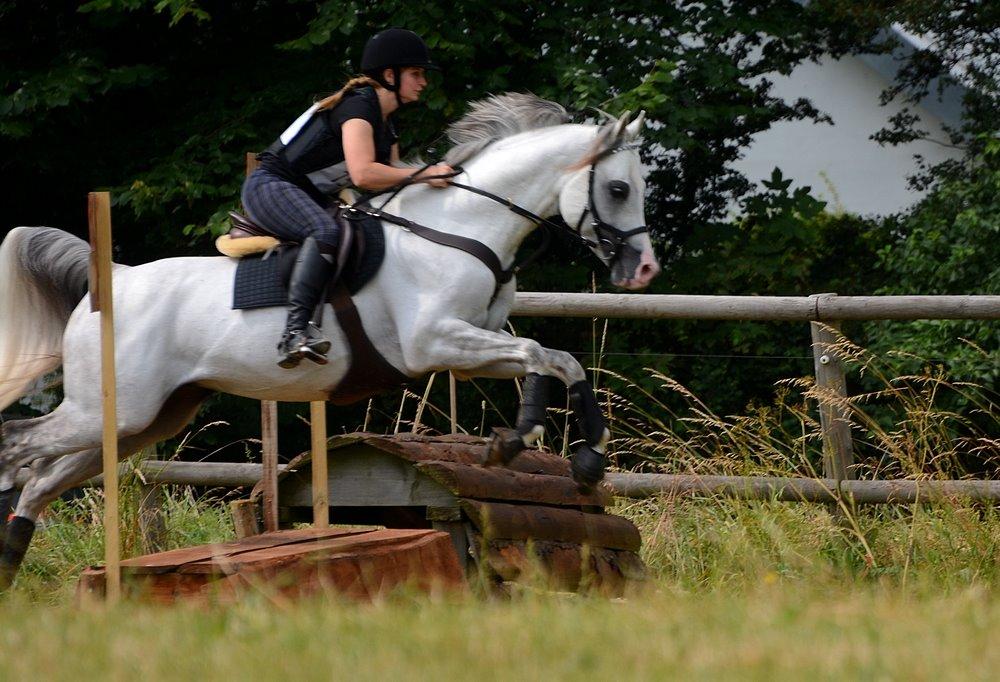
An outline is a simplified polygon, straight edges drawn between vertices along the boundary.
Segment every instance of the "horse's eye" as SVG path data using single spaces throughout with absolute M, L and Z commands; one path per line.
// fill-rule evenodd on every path
M 629 194 L 630 188 L 626 182 L 619 180 L 613 180 L 608 183 L 608 190 L 614 198 L 619 200 L 623 200 L 627 198 Z

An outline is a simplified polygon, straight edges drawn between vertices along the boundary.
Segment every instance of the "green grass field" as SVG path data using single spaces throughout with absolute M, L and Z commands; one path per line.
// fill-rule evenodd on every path
M 215 676 L 274 679 L 641 679 L 733 678 L 990 679 L 1000 668 L 1000 653 L 994 645 L 1000 621 L 996 587 L 1000 576 L 1000 513 L 990 508 L 954 506 L 867 509 L 845 524 L 822 506 L 712 499 L 651 500 L 619 507 L 643 529 L 645 559 L 652 573 L 647 585 L 622 600 L 550 593 L 527 587 L 505 600 L 467 595 L 433 596 L 399 593 L 373 605 L 345 603 L 333 597 L 293 605 L 259 595 L 237 606 L 204 610 L 126 605 L 110 610 L 80 611 L 71 604 L 74 578 L 82 565 L 101 560 L 98 492 L 72 503 L 60 503 L 49 515 L 13 593 L 0 606 L 5 626 L 0 629 L 0 679 L 170 679 Z M 171 546 L 225 539 L 232 534 L 223 509 L 176 490 L 167 503 Z M 126 506 L 125 545 L 138 552 L 138 540 Z
M 202 609 L 125 606 L 83 611 L 72 605 L 76 576 L 84 566 L 102 561 L 101 493 L 93 490 L 73 502 L 58 502 L 47 515 L 12 594 L 0 600 L 0 680 L 245 678 L 249 679 L 508 680 L 537 679 L 993 679 L 1000 676 L 1000 550 L 1000 508 L 962 503 L 865 508 L 839 515 L 824 505 L 735 501 L 712 497 L 620 501 L 617 510 L 640 526 L 649 580 L 623 600 L 551 593 L 528 585 L 503 598 L 456 594 L 432 596 L 401 592 L 374 604 L 345 603 L 333 596 L 293 605 L 261 593 L 235 606 Z M 812 404 L 829 399 L 804 379 L 783 383 L 772 406 L 757 406 L 749 416 L 720 417 L 671 379 L 653 373 L 661 381 L 659 393 L 623 382 L 632 402 L 606 389 L 607 411 L 615 416 L 616 452 L 655 462 L 659 470 L 698 473 L 816 475 L 819 429 Z M 886 379 L 884 390 L 843 401 L 868 456 L 857 470 L 861 477 L 961 477 L 970 453 L 994 467 L 1000 419 L 994 395 L 935 375 Z M 168 546 L 177 547 L 229 539 L 234 534 L 224 505 L 175 488 L 166 499 Z M 137 489 L 133 481 L 123 495 L 123 550 L 127 556 L 143 553 L 136 522 Z M 975 409 L 967 417 L 939 406 L 942 394 L 956 396 Z M 871 373 L 878 366 L 859 349 L 845 347 Z M 688 402 L 682 414 L 670 405 L 679 394 Z M 866 413 L 876 403 L 890 421 Z

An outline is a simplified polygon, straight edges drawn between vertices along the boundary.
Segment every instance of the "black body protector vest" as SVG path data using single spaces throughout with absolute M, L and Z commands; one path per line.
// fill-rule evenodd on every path
M 297 118 L 259 158 L 264 169 L 301 188 L 321 205 L 326 206 L 339 191 L 351 185 L 343 148 L 341 127 L 347 120 L 358 118 L 368 121 L 374 131 L 374 143 L 377 162 L 388 165 L 391 160 L 391 148 L 398 138 L 392 118 L 383 121 L 377 96 L 370 86 L 348 92 L 336 107 L 320 112 L 315 104 Z

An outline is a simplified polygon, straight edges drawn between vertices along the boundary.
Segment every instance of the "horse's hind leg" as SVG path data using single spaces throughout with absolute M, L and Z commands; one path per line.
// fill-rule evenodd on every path
M 101 446 L 101 427 L 100 412 L 93 413 L 72 402 L 65 401 L 51 413 L 38 418 L 8 421 L 0 425 L 0 492 L 13 489 L 17 473 L 21 467 L 30 464 L 33 460 L 51 458 L 78 452 Z
M 47 506 L 64 492 L 101 473 L 102 469 L 102 448 L 93 448 L 73 455 L 53 459 L 42 463 L 22 491 L 15 516 L 10 521 L 0 555 L 0 592 L 4 591 L 12 582 L 22 562 L 35 530 L 38 517 Z M 169 397 L 152 423 L 140 433 L 120 439 L 118 449 L 120 458 L 124 458 L 145 447 L 175 435 L 195 416 L 200 405 L 212 391 L 192 385 L 181 387 Z

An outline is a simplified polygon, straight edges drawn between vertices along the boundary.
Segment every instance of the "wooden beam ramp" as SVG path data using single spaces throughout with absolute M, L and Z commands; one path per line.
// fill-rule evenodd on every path
M 465 589 L 465 576 L 459 566 L 449 535 L 440 531 L 362 528 L 308 529 L 270 532 L 226 543 L 197 546 L 138 557 L 121 562 L 122 591 L 125 598 L 161 604 L 190 603 L 206 604 L 229 603 L 253 594 L 292 599 L 328 594 L 364 601 L 376 599 L 401 588 L 430 592 Z M 78 584 L 77 597 L 79 602 L 104 601 L 106 587 L 104 567 L 93 567 L 83 573 Z

